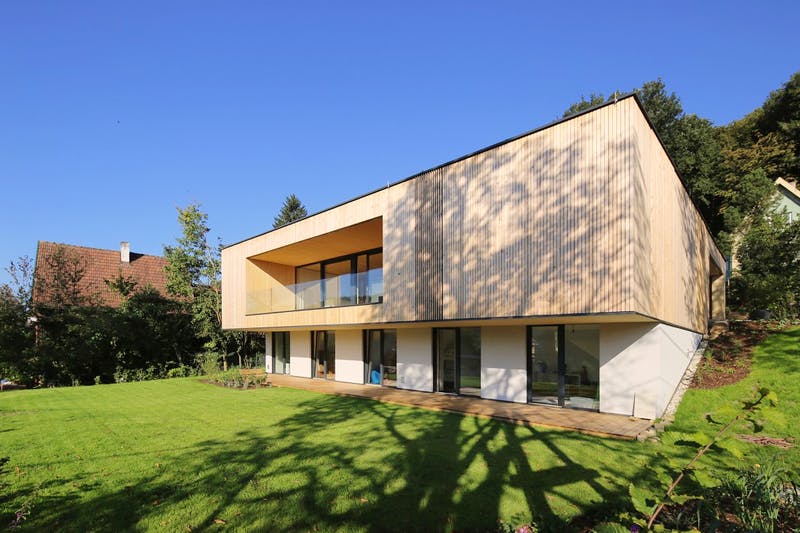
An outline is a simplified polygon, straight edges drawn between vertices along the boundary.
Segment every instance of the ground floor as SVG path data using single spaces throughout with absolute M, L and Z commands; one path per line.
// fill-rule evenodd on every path
M 270 373 L 356 384 L 458 395 L 468 397 L 620 414 L 649 419 L 661 416 L 703 335 L 664 324 L 636 323 L 569 324 L 462 327 L 403 327 L 379 329 L 355 329 L 275 331 L 267 333 L 266 369 Z

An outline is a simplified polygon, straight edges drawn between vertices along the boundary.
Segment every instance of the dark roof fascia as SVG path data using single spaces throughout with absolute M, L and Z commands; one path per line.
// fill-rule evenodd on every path
M 724 258 L 714 237 L 708 228 L 708 224 L 694 200 L 689 193 L 685 180 L 678 170 L 674 160 L 665 147 L 664 143 L 646 112 L 638 95 L 635 91 L 618 96 L 606 102 L 593 106 L 582 111 L 556 120 L 539 127 L 514 136 L 425 170 L 421 171 L 401 180 L 388 184 L 385 188 L 389 188 L 409 181 L 436 170 L 441 169 L 533 134 L 540 132 L 603 108 L 617 103 L 628 98 L 633 98 L 668 158 L 683 188 L 703 222 L 706 230 L 720 255 Z M 303 218 L 266 231 L 238 241 L 229 245 L 222 245 L 223 249 L 237 245 L 255 238 L 260 237 L 301 221 L 337 208 L 383 190 L 384 186 L 314 213 Z

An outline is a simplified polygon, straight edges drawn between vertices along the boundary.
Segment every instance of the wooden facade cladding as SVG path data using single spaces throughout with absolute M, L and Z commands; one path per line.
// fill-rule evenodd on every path
M 290 225 L 223 249 L 223 324 L 225 328 L 258 329 L 333 327 L 340 325 L 479 320 L 587 315 L 619 313 L 648 317 L 698 332 L 705 331 L 708 315 L 710 278 L 725 265 L 705 226 L 635 98 L 628 97 L 437 168 Z M 259 313 L 248 311 L 247 294 L 286 283 L 290 278 L 286 264 L 266 265 L 257 262 L 273 251 L 380 217 L 383 254 L 383 303 L 298 311 Z

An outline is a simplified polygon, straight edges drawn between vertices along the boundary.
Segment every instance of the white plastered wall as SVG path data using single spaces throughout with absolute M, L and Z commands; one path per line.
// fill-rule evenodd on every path
M 399 388 L 433 392 L 432 342 L 432 328 L 427 328 L 397 329 L 397 364 L 398 376 L 397 387 Z
M 675 390 L 695 350 L 702 338 L 701 334 L 662 324 L 603 324 L 600 329 L 600 411 L 652 419 L 661 415 Z
M 290 355 L 290 374 L 293 376 L 304 377 L 311 378 L 311 352 L 310 331 L 290 331 L 290 345 L 289 349 Z
M 336 373 L 335 377 L 336 381 L 363 384 L 364 380 L 363 349 L 362 334 L 361 330 L 337 330 L 335 333 L 335 357 Z
M 524 403 L 527 402 L 527 371 L 525 357 L 526 328 L 521 325 L 511 327 L 481 327 L 481 397 L 484 398 Z

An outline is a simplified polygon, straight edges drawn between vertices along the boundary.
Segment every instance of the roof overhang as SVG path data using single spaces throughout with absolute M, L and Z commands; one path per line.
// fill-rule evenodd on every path
M 249 257 L 249 259 L 269 262 L 292 266 L 299 266 L 382 247 L 383 239 L 382 216 L 373 219 L 271 250 Z

